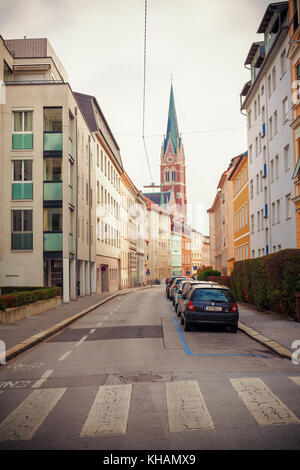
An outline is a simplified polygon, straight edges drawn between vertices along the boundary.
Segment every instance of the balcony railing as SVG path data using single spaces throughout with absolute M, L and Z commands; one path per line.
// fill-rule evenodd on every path
M 33 248 L 33 234 L 31 233 L 12 233 L 11 238 L 11 249 L 14 250 L 32 250 Z
M 62 182 L 44 182 L 44 200 L 47 201 L 55 201 L 62 200 Z
M 44 132 L 44 151 L 62 151 L 62 133 L 60 132 Z
M 62 233 L 56 233 L 52 232 L 50 233 L 44 232 L 44 251 L 62 251 Z
M 23 134 L 14 133 L 13 135 L 12 133 L 12 149 L 15 150 L 21 150 L 32 149 L 33 147 L 33 133 Z
M 14 200 L 18 200 L 33 199 L 33 183 L 27 183 L 20 182 L 16 183 L 12 183 L 12 199 Z

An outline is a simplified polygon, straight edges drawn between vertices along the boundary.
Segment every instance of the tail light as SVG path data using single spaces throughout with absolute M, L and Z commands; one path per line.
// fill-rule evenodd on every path
M 191 311 L 195 311 L 194 305 L 193 305 L 192 301 L 189 301 L 188 306 L 188 310 Z
M 234 303 L 232 306 L 231 310 L 229 311 L 232 313 L 236 313 L 238 310 L 237 305 Z

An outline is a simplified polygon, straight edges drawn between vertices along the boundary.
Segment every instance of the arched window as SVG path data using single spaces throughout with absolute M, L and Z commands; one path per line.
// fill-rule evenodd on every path
M 170 181 L 170 174 L 168 169 L 166 169 L 165 172 L 165 181 L 168 182 Z
M 175 183 L 176 179 L 176 170 L 172 170 L 172 181 L 174 181 Z

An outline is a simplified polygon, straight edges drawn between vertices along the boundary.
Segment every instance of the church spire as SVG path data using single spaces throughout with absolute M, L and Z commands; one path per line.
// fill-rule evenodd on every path
M 171 86 L 169 106 L 167 129 L 166 137 L 164 141 L 164 151 L 165 153 L 166 149 L 169 139 L 170 139 L 175 153 L 176 155 L 180 145 L 180 139 L 177 120 L 175 104 L 173 88 L 172 82 L 171 81 Z

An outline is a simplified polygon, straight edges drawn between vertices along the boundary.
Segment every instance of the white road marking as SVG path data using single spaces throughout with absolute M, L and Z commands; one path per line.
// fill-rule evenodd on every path
M 47 379 L 53 372 L 53 370 L 47 370 L 42 376 L 41 378 L 32 385 L 32 388 L 39 388 Z
M 83 343 L 88 336 L 86 335 L 87 336 L 83 336 L 74 346 L 74 347 L 78 347 L 79 345 Z
M 289 379 L 290 379 L 295 383 L 300 386 L 300 378 L 299 376 L 297 377 L 289 377 Z
M 239 378 L 237 379 L 230 379 L 231 383 L 241 399 L 257 423 L 261 426 L 279 424 L 291 424 L 300 423 L 298 419 L 279 399 L 276 395 L 275 396 L 262 380 L 258 378 Z
M 66 353 L 61 356 L 58 360 L 58 361 L 62 361 L 66 359 L 72 352 L 73 351 L 67 351 Z
M 30 440 L 37 431 L 46 418 L 61 398 L 66 390 L 66 388 L 61 388 L 57 389 L 42 389 L 33 391 L 0 425 L 0 441 L 13 440 Z
M 103 323 L 104 322 L 100 322 L 95 326 L 97 327 L 101 326 Z
M 201 429 L 214 429 L 214 424 L 210 414 L 206 406 L 204 399 L 197 381 L 177 381 L 175 382 L 166 382 L 166 388 L 167 402 L 169 426 L 170 432 L 178 432 Z
M 89 334 L 91 334 L 95 332 L 97 330 L 95 329 L 91 329 L 89 332 Z
M 108 316 L 107 314 L 104 318 L 105 321 L 108 317 Z
M 100 386 L 86 421 L 83 427 L 80 436 L 93 436 L 119 434 L 125 434 L 127 425 L 132 387 L 131 384 L 122 385 Z

